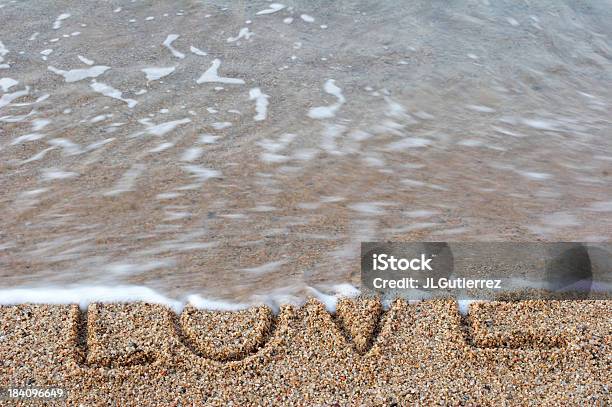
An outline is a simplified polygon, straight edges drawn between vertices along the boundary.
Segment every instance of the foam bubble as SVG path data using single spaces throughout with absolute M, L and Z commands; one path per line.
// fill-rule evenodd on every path
M 229 84 L 245 84 L 244 80 L 235 78 L 220 77 L 218 74 L 218 68 L 220 67 L 221 61 L 218 59 L 214 59 L 211 66 L 206 72 L 204 72 L 196 82 L 196 83 L 200 84 L 204 83 L 215 82 Z
M 198 181 L 203 182 L 209 179 L 221 176 L 221 172 L 211 169 L 205 168 L 201 166 L 197 165 L 189 165 L 185 165 L 181 167 L 187 172 L 191 173 L 192 177 L 196 178 Z
M 458 309 L 461 314 L 465 316 L 469 314 L 469 309 L 471 304 L 478 303 L 484 303 L 489 301 L 483 300 L 465 299 L 463 300 L 457 300 Z
M 60 138 L 55 138 L 47 141 L 48 144 L 53 146 L 62 148 L 64 152 L 68 155 L 74 155 L 79 154 L 83 152 L 79 145 L 74 143 L 68 139 Z
M 337 111 L 344 104 L 346 100 L 342 94 L 341 89 L 335 85 L 335 81 L 332 79 L 328 79 L 325 84 L 324 87 L 325 92 L 334 96 L 338 99 L 337 103 L 333 104 L 329 106 L 322 106 L 311 108 L 308 114 L 309 117 L 315 119 L 324 119 L 334 117 Z
M 109 97 L 125 102 L 128 106 L 128 108 L 132 108 L 138 103 L 136 100 L 122 97 L 122 92 L 106 84 L 98 82 L 94 82 L 89 85 L 94 91 L 100 93 L 105 96 Z
M 52 66 L 48 66 L 48 70 L 56 74 L 63 76 L 66 82 L 74 82 L 89 78 L 95 78 L 101 75 L 111 68 L 107 66 L 100 65 L 98 66 L 92 66 L 91 68 L 83 69 L 76 69 L 67 71 L 58 69 Z
M 193 46 L 190 46 L 190 50 L 193 54 L 201 56 L 206 56 L 207 54 L 207 53 Z
M 26 87 L 24 90 L 18 91 L 11 93 L 5 93 L 0 99 L 0 108 L 2 108 L 10 104 L 12 101 L 29 94 L 29 87 Z
M 139 136 L 146 133 L 156 136 L 162 136 L 175 129 L 179 126 L 183 124 L 190 123 L 191 119 L 187 118 L 183 118 L 158 124 L 153 124 L 146 119 L 139 121 L 147 127 L 145 131 L 139 132 L 133 136 Z
M 65 20 L 71 16 L 71 14 L 67 13 L 63 13 L 59 15 L 54 22 L 52 28 L 55 30 L 61 29 L 62 21 Z
M 145 73 L 146 79 L 150 81 L 159 80 L 159 79 L 169 75 L 174 72 L 176 67 L 172 66 L 173 67 L 159 67 L 145 68 L 140 70 Z
M 240 30 L 238 36 L 234 37 L 230 37 L 226 39 L 228 43 L 235 42 L 243 38 L 247 40 L 249 40 L 254 34 L 253 32 L 249 31 L 249 27 L 245 27 L 241 29 Z
M 190 162 L 200 158 L 204 150 L 200 147 L 191 147 L 186 150 L 183 153 L 180 159 L 182 161 Z
M 270 3 L 268 7 L 270 8 L 266 9 L 260 11 L 255 14 L 257 15 L 263 15 L 272 14 L 277 12 L 285 8 L 286 6 L 282 4 L 278 3 Z
M 8 77 L 4 77 L 6 78 L 0 78 L 0 88 L 2 88 L 2 92 L 6 92 L 12 87 L 18 84 L 18 81 Z
M 266 119 L 267 115 L 267 108 L 269 104 L 268 100 L 269 96 L 261 92 L 260 88 L 252 88 L 249 93 L 249 100 L 255 100 L 256 104 L 256 110 L 257 114 L 253 117 L 255 121 L 262 121 Z
M 43 170 L 42 179 L 46 181 L 49 181 L 61 179 L 68 179 L 78 177 L 79 173 L 60 170 L 58 169 L 51 168 Z
M 171 34 L 167 36 L 168 37 L 164 40 L 163 45 L 167 48 L 168 48 L 173 55 L 178 58 L 181 59 L 185 58 L 185 54 L 175 49 L 172 45 L 172 43 L 180 37 L 179 35 L 175 34 Z
M 80 55 L 77 56 L 79 60 L 87 65 L 91 65 L 90 66 L 94 64 L 94 61 Z

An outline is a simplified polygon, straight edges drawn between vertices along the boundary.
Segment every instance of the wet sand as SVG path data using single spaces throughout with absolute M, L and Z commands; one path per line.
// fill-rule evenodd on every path
M 331 295 L 336 283 L 358 283 L 357 267 L 360 241 L 471 241 L 606 241 L 612 239 L 610 180 L 612 169 L 610 130 L 610 7 L 607 1 L 543 1 L 532 4 L 478 1 L 469 6 L 417 0 L 402 8 L 395 1 L 314 3 L 298 1 L 272 12 L 267 2 L 116 2 L 99 7 L 80 2 L 3 2 L 0 14 L 3 91 L 0 115 L 0 287 L 103 286 L 132 285 L 148 287 L 177 300 L 191 294 L 232 302 L 249 302 L 263 296 L 306 298 L 312 287 Z
M 375 299 L 341 300 L 336 314 L 329 314 L 318 301 L 309 301 L 302 307 L 283 307 L 277 317 L 262 307 L 236 313 L 186 310 L 180 315 L 160 306 L 140 303 L 122 304 L 92 304 L 85 313 L 75 306 L 24 305 L 0 308 L 0 386 L 59 386 L 68 390 L 67 405 L 99 406 L 262 405 L 328 406 L 457 405 L 607 405 L 611 402 L 609 373 L 611 334 L 609 301 L 537 301 L 472 304 L 468 316 L 461 316 L 454 301 L 438 300 L 414 304 L 398 301 L 385 311 Z

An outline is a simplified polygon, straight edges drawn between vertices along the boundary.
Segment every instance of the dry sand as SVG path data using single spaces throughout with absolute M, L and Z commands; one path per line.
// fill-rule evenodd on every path
M 462 317 L 454 301 L 441 300 L 410 304 L 398 299 L 386 312 L 375 299 L 341 300 L 336 315 L 330 315 L 321 304 L 311 299 L 302 308 L 284 306 L 276 317 L 265 307 L 236 312 L 212 312 L 187 308 L 180 316 L 161 306 L 140 303 L 122 304 L 92 304 L 85 314 L 76 306 L 26 305 L 0 307 L 0 386 L 59 386 L 68 389 L 67 405 L 99 406 L 284 405 L 357 405 L 361 406 L 426 405 L 610 405 L 611 301 L 551 301 L 499 302 L 472 304 L 468 316 Z M 2 406 L 15 404 L 4 400 Z

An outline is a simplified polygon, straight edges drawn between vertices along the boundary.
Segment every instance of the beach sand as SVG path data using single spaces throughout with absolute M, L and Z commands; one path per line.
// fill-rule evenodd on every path
M 0 386 L 62 387 L 68 391 L 68 399 L 52 401 L 49 405 L 191 406 L 318 405 L 335 406 L 460 405 L 610 405 L 611 301 L 539 301 L 472 303 L 468 315 L 460 314 L 456 301 L 440 300 L 411 304 L 399 299 L 386 311 L 376 299 L 340 299 L 335 315 L 327 312 L 322 304 L 312 299 L 301 307 L 283 306 L 277 316 L 264 307 L 235 312 L 215 312 L 187 308 L 179 315 L 163 306 L 141 303 L 119 304 L 92 304 L 83 312 L 75 305 L 24 305 L 0 307 Z M 15 405 L 14 401 L 2 400 L 2 405 Z
M 607 242 L 612 240 L 612 171 L 611 104 L 612 16 L 609 1 L 469 2 L 414 0 L 406 6 L 394 1 L 289 2 L 272 14 L 269 1 L 115 1 L 102 7 L 96 2 L 38 0 L 34 2 L 0 2 L 0 66 L 0 81 L 7 90 L 0 93 L 0 289 L 80 290 L 79 295 L 90 295 L 89 287 L 111 287 L 92 300 L 113 296 L 155 302 L 154 296 L 138 297 L 116 286 L 141 286 L 175 300 L 194 295 L 234 304 L 294 296 L 302 300 L 314 289 L 332 295 L 334 284 L 359 283 L 356 266 L 361 242 L 470 241 L 540 241 Z

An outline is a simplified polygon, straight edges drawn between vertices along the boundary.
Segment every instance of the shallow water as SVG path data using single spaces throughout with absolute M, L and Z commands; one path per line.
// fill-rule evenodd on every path
M 116 1 L 108 3 L 0 2 L 0 287 L 143 286 L 174 299 L 194 295 L 239 303 L 270 296 L 283 300 L 342 291 L 359 281 L 359 242 L 369 240 L 513 240 L 554 240 L 607 241 L 612 237 L 611 36 L 612 7 L 608 1 L 406 2 L 282 2 L 164 2 Z

